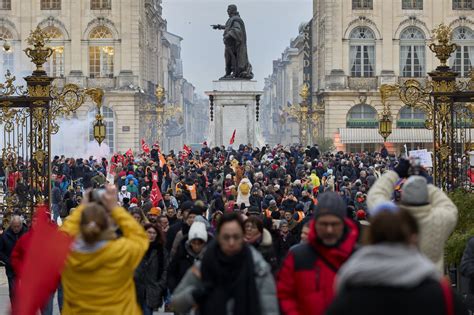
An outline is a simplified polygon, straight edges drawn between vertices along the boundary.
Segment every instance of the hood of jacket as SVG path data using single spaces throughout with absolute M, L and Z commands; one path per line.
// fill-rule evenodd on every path
M 272 237 L 270 233 L 267 229 L 264 228 L 263 231 L 262 236 L 262 240 L 260 244 L 260 246 L 272 246 Z
M 104 232 L 99 241 L 92 245 L 87 244 L 79 235 L 73 243 L 71 252 L 68 257 L 68 264 L 78 270 L 87 271 L 91 271 L 95 270 L 111 260 L 113 256 L 110 249 L 111 245 L 116 237 L 113 230 L 108 230 Z
M 376 245 L 366 246 L 357 251 L 345 265 L 340 269 L 336 286 L 338 291 L 342 290 L 348 286 L 377 286 L 392 287 L 411 288 L 415 287 L 425 280 L 430 279 L 439 280 L 441 276 L 436 267 L 431 261 L 420 253 L 417 248 L 400 244 L 378 244 Z

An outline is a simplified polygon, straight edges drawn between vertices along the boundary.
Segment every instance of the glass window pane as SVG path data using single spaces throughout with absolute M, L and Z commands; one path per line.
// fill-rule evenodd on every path
M 0 10 L 11 10 L 11 0 L 0 0 Z
M 407 10 L 414 10 L 414 9 L 418 10 L 422 10 L 423 8 L 423 0 L 403 0 L 402 3 L 402 9 Z
M 373 1 L 371 0 L 353 0 L 352 3 L 352 8 L 355 9 L 373 9 Z

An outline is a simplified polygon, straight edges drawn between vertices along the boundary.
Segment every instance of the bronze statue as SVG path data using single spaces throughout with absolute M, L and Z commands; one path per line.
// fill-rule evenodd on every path
M 248 60 L 247 47 L 247 41 L 245 25 L 238 12 L 236 5 L 229 5 L 227 10 L 229 18 L 224 26 L 219 24 L 217 25 L 210 25 L 217 30 L 224 30 L 223 39 L 224 37 L 225 50 L 226 74 L 219 80 L 228 79 L 245 79 L 249 80 L 253 78 L 252 67 Z

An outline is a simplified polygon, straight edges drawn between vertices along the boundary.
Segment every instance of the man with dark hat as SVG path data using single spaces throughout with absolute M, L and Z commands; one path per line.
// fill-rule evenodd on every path
M 334 282 L 336 274 L 340 267 L 350 256 L 354 250 L 358 237 L 358 229 L 354 222 L 346 217 L 346 205 L 340 196 L 333 192 L 327 192 L 320 195 L 317 210 L 310 224 L 310 230 L 307 242 L 292 248 L 285 259 L 278 275 L 277 288 L 281 309 L 284 314 L 311 314 L 322 315 L 333 300 L 334 294 Z

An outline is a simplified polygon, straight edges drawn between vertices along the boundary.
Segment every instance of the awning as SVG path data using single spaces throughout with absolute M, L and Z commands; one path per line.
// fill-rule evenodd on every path
M 358 128 L 339 128 L 340 137 L 343 144 L 360 143 L 382 143 L 384 138 L 378 133 L 378 129 Z M 408 129 L 394 129 L 391 135 L 387 138 L 387 142 L 396 143 L 429 143 L 433 142 L 433 130 L 410 128 Z

